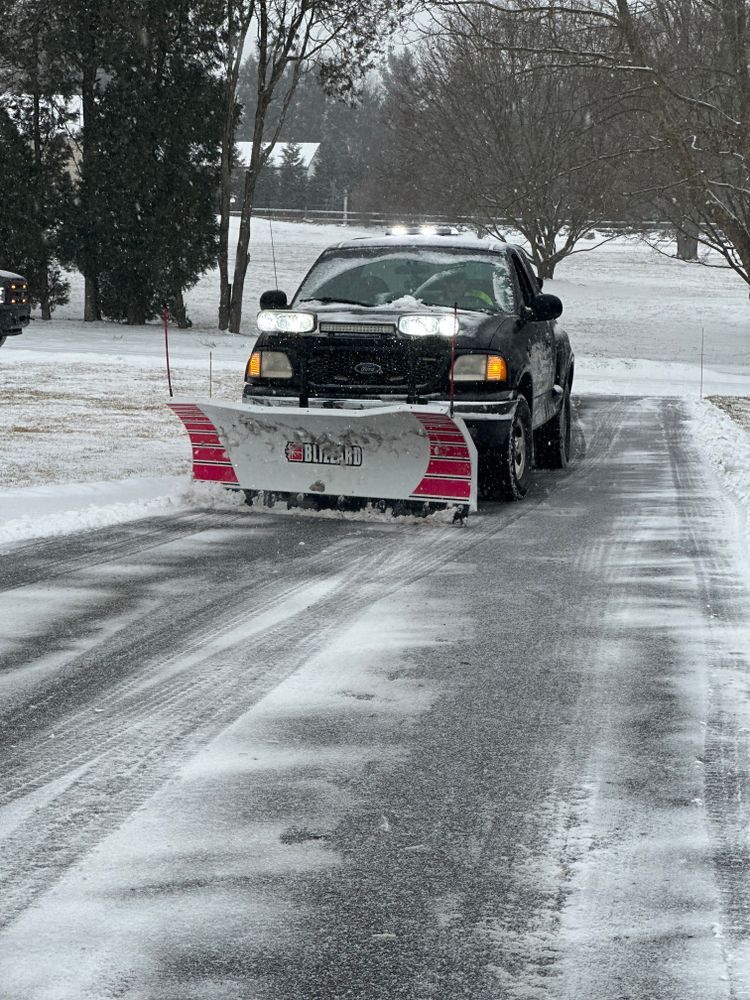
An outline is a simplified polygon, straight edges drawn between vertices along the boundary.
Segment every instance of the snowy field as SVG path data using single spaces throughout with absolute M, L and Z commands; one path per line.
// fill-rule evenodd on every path
M 162 327 L 157 323 L 135 329 L 110 323 L 82 324 L 82 281 L 73 274 L 71 300 L 48 324 L 36 319 L 22 336 L 8 340 L 0 353 L 1 510 L 0 543 L 105 524 L 198 503 L 227 501 L 189 484 L 189 447 L 181 425 L 163 405 L 167 394 Z M 744 413 L 741 402 L 734 404 L 733 420 L 701 401 L 700 341 L 704 340 L 703 394 L 721 397 L 750 397 L 750 306 L 745 285 L 730 272 L 673 261 L 632 238 L 619 238 L 593 251 L 577 254 L 559 266 L 556 279 L 544 287 L 564 300 L 564 321 L 577 356 L 576 392 L 681 397 L 694 401 L 695 440 L 743 499 L 750 497 L 750 446 L 747 433 L 735 420 Z M 255 223 L 244 309 L 244 331 L 238 336 L 218 332 L 215 321 L 219 273 L 207 273 L 186 298 L 194 326 L 190 331 L 171 330 L 170 346 L 175 393 L 240 398 L 244 367 L 253 342 L 257 299 L 264 289 L 279 286 L 291 294 L 319 252 L 332 243 L 367 231 L 288 223 L 274 223 L 275 265 L 268 221 Z

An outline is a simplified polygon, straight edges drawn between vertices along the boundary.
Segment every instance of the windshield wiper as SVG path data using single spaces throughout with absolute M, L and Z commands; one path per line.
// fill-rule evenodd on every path
M 355 300 L 351 300 L 342 298 L 326 297 L 313 297 L 299 300 L 300 303 L 305 302 L 317 301 L 323 304 L 348 304 L 366 307 L 372 307 L 372 304 Z

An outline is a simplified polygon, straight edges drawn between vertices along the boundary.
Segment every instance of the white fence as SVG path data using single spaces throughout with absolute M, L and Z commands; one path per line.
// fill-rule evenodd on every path
M 484 220 L 478 215 L 444 216 L 420 214 L 414 215 L 400 215 L 393 213 L 362 212 L 343 210 L 316 210 L 273 208 L 254 208 L 253 215 L 260 218 L 270 218 L 277 221 L 288 221 L 382 229 L 396 224 L 421 225 L 450 225 L 469 228 L 481 227 Z M 623 232 L 668 231 L 673 230 L 673 225 L 667 221 L 655 220 L 648 220 L 636 222 L 627 222 L 620 220 L 597 221 L 595 228 L 600 231 Z M 497 220 L 498 226 L 512 228 L 515 224 L 513 219 Z M 235 216 L 239 216 L 240 212 L 231 212 Z

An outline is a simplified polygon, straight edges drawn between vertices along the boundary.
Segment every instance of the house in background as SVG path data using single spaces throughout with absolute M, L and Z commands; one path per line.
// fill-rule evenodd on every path
M 319 160 L 318 154 L 321 144 L 309 142 L 301 143 L 279 142 L 275 146 L 264 169 L 260 173 L 255 191 L 254 208 L 273 208 L 285 210 L 298 210 L 307 208 L 309 198 L 314 192 L 317 168 Z M 233 177 L 233 194 L 236 201 L 240 201 L 245 171 L 249 165 L 253 147 L 253 142 L 237 142 L 236 149 L 240 169 L 235 170 Z
M 283 142 L 277 142 L 270 156 L 269 165 L 278 169 L 283 165 L 287 151 L 296 148 L 299 152 L 300 159 L 309 180 L 314 174 L 316 169 L 315 158 L 321 144 L 310 142 L 295 143 Z M 236 146 L 238 153 L 238 158 L 241 166 L 245 168 L 249 167 L 253 144 L 252 142 L 236 142 Z

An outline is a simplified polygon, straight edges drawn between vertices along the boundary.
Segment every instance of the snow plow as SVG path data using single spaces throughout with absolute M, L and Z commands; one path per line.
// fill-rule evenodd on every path
M 464 421 L 443 404 L 397 404 L 356 409 L 259 405 L 175 398 L 167 404 L 184 424 L 192 444 L 193 478 L 197 481 L 218 483 L 245 491 L 249 500 L 260 495 L 270 506 L 280 498 L 293 505 L 357 509 L 369 502 L 401 512 L 428 513 L 435 508 L 455 507 L 458 520 L 477 507 L 477 451 Z

